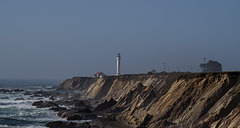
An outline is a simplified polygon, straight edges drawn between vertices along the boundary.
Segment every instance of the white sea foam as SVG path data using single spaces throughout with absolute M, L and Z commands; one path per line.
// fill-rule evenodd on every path
M 93 120 L 74 120 L 70 122 L 80 123 L 91 122 Z
M 27 109 L 31 109 L 36 108 L 30 104 L 32 104 L 32 101 L 1 101 L 0 104 L 1 105 L 0 108 L 12 108 Z
M 17 126 L 5 127 L 8 128 L 48 128 L 44 126 L 38 126 L 32 125 L 30 126 Z
M 0 123 L 0 128 L 9 128 L 9 126 L 7 125 L 1 125 Z
M 38 118 L 30 120 L 32 121 L 38 121 L 43 122 L 54 121 L 58 120 L 59 121 L 67 121 L 67 120 L 63 118 L 57 117 L 53 118 L 55 117 L 49 117 L 47 118 Z

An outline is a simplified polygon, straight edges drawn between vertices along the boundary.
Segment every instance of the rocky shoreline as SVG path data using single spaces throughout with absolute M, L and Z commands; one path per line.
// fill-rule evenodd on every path
M 58 91 L 42 91 L 32 92 L 26 91 L 22 94 L 27 95 L 31 95 L 31 97 L 37 98 L 41 99 L 39 101 L 35 101 L 32 105 L 38 108 L 47 108 L 50 110 L 57 112 L 57 115 L 62 118 L 66 119 L 68 121 L 55 121 L 47 123 L 45 126 L 51 128 L 113 128 L 130 127 L 125 125 L 118 122 L 116 124 L 116 120 L 114 118 L 103 112 L 105 109 L 102 107 L 106 106 L 106 109 L 107 108 L 114 105 L 117 101 L 111 100 L 98 105 L 98 100 L 88 100 L 82 99 L 80 94 L 72 95 L 74 96 L 69 96 L 69 92 L 66 91 L 66 92 L 62 94 L 57 92 Z M 49 100 L 45 101 L 43 99 L 45 98 L 49 98 Z M 84 123 L 76 123 L 82 121 Z
M 45 126 L 51 128 L 133 128 L 183 128 L 187 127 L 196 128 L 210 128 L 225 127 L 238 128 L 240 125 L 240 72 L 225 72 L 221 73 L 201 73 L 195 74 L 191 73 L 155 74 L 128 75 L 115 77 L 95 78 L 77 77 L 63 81 L 56 89 L 56 91 L 42 91 L 30 92 L 26 91 L 22 94 L 32 97 L 40 99 L 32 104 L 38 108 L 48 108 L 48 109 L 56 112 L 59 117 L 66 119 L 66 121 L 55 121 L 47 123 Z M 6 90 L 7 92 L 12 90 Z M 47 98 L 48 100 L 43 100 Z

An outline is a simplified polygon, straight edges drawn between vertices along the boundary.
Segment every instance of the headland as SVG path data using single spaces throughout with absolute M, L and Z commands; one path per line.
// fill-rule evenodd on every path
M 228 72 L 206 73 L 179 73 L 174 73 L 135 74 L 131 75 L 108 76 L 100 78 L 88 77 L 76 77 L 62 81 L 62 83 L 56 88 L 59 90 L 67 91 L 67 93 L 62 94 L 60 99 L 56 100 L 59 95 L 53 93 L 44 95 L 51 96 L 52 101 L 39 101 L 32 105 L 40 107 L 48 107 L 55 111 L 57 111 L 59 116 L 65 118 L 70 122 L 60 122 L 56 121 L 48 124 L 45 126 L 53 127 L 57 125 L 60 127 L 79 127 L 83 125 L 86 126 L 99 128 L 104 127 L 112 127 L 111 123 L 120 125 L 113 127 L 127 127 L 148 128 L 184 128 L 188 127 L 195 128 L 217 128 L 219 127 L 240 128 L 240 72 Z M 92 120 L 91 122 L 83 124 L 71 122 L 75 120 Z M 71 107 L 61 107 L 64 106 L 73 106 Z

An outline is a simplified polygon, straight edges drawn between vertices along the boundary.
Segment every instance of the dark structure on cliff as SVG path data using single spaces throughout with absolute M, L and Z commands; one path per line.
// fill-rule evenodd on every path
M 219 62 L 211 60 L 209 60 L 208 63 L 204 64 L 205 63 L 200 64 L 200 68 L 201 68 L 203 72 L 222 72 L 222 66 Z

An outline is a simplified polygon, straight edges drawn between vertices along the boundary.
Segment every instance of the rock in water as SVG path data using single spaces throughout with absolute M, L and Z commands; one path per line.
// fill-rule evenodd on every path
M 50 122 L 45 125 L 46 127 L 53 128 L 93 128 L 91 126 L 88 122 L 82 123 L 67 122 L 57 121 L 53 121 L 55 122 Z
M 37 107 L 38 108 L 42 108 L 53 107 L 57 107 L 59 106 L 55 103 L 51 101 L 37 101 L 32 104 L 32 105 Z
M 24 98 L 20 97 L 21 98 L 17 98 L 13 101 L 24 100 L 26 100 Z
M 32 95 L 31 92 L 27 91 L 26 91 L 22 94 L 27 95 Z
M 0 97 L 0 99 L 9 99 L 9 97 Z

